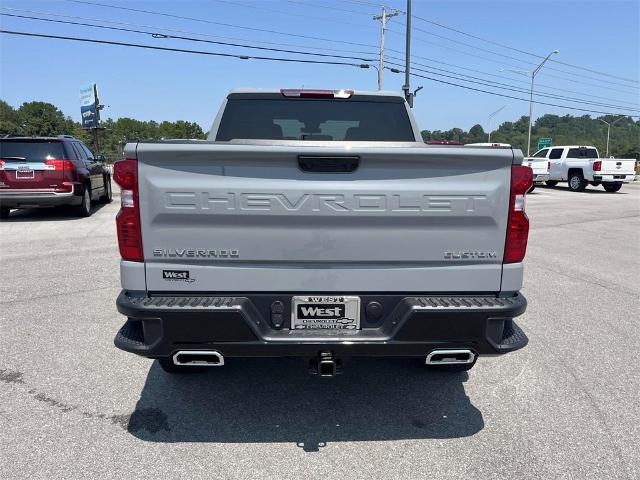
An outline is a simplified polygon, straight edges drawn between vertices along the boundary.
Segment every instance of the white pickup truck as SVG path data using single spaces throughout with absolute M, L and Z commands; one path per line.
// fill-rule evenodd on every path
M 546 158 L 546 149 L 536 153 L 541 156 L 525 157 L 523 165 L 526 165 L 532 169 L 533 183 L 531 187 L 527 193 L 532 192 L 536 186 L 541 184 L 549 179 L 550 162 Z M 470 146 L 484 147 L 501 148 L 506 147 L 511 148 L 511 144 L 501 143 L 471 143 L 465 145 Z
M 617 192 L 623 184 L 635 180 L 636 160 L 630 159 L 600 158 L 597 148 L 592 146 L 556 146 L 539 150 L 534 156 L 525 159 L 525 164 L 531 160 L 547 160 L 550 166 L 548 179 L 545 183 L 550 186 L 555 186 L 559 182 L 568 182 L 569 188 L 573 191 L 583 191 L 589 183 L 593 186 L 602 185 L 607 192 Z M 537 181 L 535 177 L 535 168 L 534 171 L 534 181 Z
M 176 373 L 223 365 L 237 357 L 309 357 L 312 371 L 326 377 L 340 372 L 340 358 L 352 356 L 411 356 L 438 370 L 468 370 L 480 355 L 494 356 L 520 349 L 527 344 L 527 337 L 513 319 L 525 312 L 526 300 L 520 292 L 529 225 L 525 210 L 525 195 L 533 179 L 520 150 L 426 144 L 401 93 L 340 90 L 235 90 L 226 97 L 207 141 L 163 141 L 131 143 L 125 147 L 126 159 L 114 164 L 114 179 L 121 188 L 121 209 L 116 220 L 120 251 L 122 288 L 116 308 L 128 318 L 114 340 L 120 349 L 157 360 L 165 371 Z

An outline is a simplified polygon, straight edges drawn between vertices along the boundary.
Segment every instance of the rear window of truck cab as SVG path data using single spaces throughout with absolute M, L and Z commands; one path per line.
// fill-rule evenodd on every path
M 574 159 L 579 158 L 586 158 L 590 159 L 594 158 L 598 158 L 598 154 L 596 148 L 569 148 L 566 158 L 570 158 Z
M 293 140 L 322 141 L 377 141 L 414 142 L 415 138 L 403 99 L 398 97 L 355 96 L 349 99 L 291 98 L 285 98 L 278 94 L 257 96 L 257 95 L 231 94 L 228 98 L 215 141 L 228 141 L 240 139 Z
M 0 159 L 7 160 L 12 160 L 32 162 L 41 162 L 52 159 L 65 159 L 63 147 L 61 142 L 56 140 L 22 140 L 0 139 Z

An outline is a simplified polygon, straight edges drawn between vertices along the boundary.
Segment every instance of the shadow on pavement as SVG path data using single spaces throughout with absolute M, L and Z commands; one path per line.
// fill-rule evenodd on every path
M 75 212 L 73 207 L 61 207 L 38 208 L 30 209 L 12 209 L 8 219 L 2 220 L 3 223 L 18 222 L 52 221 L 64 221 L 77 219 L 81 219 Z M 93 203 L 91 209 L 93 215 L 106 206 L 108 204 L 100 203 Z
M 155 442 L 211 442 L 226 443 L 263 442 L 291 442 L 308 452 L 317 451 L 331 442 L 352 441 L 373 441 L 434 438 L 453 438 L 473 435 L 485 427 L 481 412 L 471 404 L 463 385 L 468 378 L 467 373 L 432 373 L 416 360 L 392 359 L 353 359 L 345 365 L 344 374 L 331 378 L 321 378 L 309 375 L 301 359 L 231 359 L 224 367 L 212 368 L 204 374 L 168 375 L 154 362 L 134 412 L 128 419 L 127 430 L 137 438 Z
M 579 194 L 585 193 L 590 194 L 602 194 L 606 195 L 625 194 L 629 193 L 624 191 L 625 185 L 623 184 L 622 188 L 617 192 L 609 192 L 605 191 L 603 187 L 599 186 L 600 187 L 587 186 L 583 192 L 574 192 L 567 186 L 557 185 L 553 187 L 545 186 L 537 187 L 546 190 L 557 190 L 569 192 Z

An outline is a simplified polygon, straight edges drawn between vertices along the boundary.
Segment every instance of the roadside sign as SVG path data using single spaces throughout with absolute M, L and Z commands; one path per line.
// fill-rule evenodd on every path
M 98 98 L 97 93 L 97 87 L 95 83 L 91 83 L 80 88 L 80 100 L 81 110 L 82 128 L 97 128 L 99 125 Z
M 552 138 L 539 138 L 538 141 L 538 150 L 552 146 Z

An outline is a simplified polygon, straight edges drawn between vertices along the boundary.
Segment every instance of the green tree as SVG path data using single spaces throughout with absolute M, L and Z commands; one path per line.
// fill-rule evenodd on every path
M 607 126 L 600 119 L 610 122 L 620 117 L 614 116 L 605 116 L 593 118 L 588 115 L 578 116 L 566 115 L 562 116 L 547 114 L 536 119 L 532 129 L 531 147 L 532 153 L 536 151 L 538 139 L 544 137 L 551 137 L 554 145 L 595 145 L 603 157 L 605 155 L 606 147 Z M 620 158 L 625 157 L 638 159 L 640 155 L 640 120 L 633 120 L 630 116 L 617 121 L 611 128 L 609 154 Z M 527 149 L 528 127 L 528 116 L 523 116 L 514 122 L 504 122 L 492 134 L 492 141 L 510 144 L 526 153 Z M 468 143 L 485 141 L 484 131 L 480 125 L 475 125 L 467 132 L 457 128 L 446 131 L 422 131 L 423 140 L 453 139 Z
M 66 134 L 73 135 L 76 131 L 76 125 L 71 118 L 65 116 L 60 110 L 50 103 L 34 101 L 36 102 L 24 102 L 17 111 L 18 118 L 21 128 L 21 133 L 28 135 L 49 136 L 53 136 L 61 134 Z
M 13 134 L 22 134 L 22 129 L 18 115 L 17 111 L 6 102 L 0 99 L 0 135 Z
M 484 130 L 482 126 L 476 123 L 469 131 L 468 138 L 466 143 L 477 143 L 486 141 L 486 136 Z

